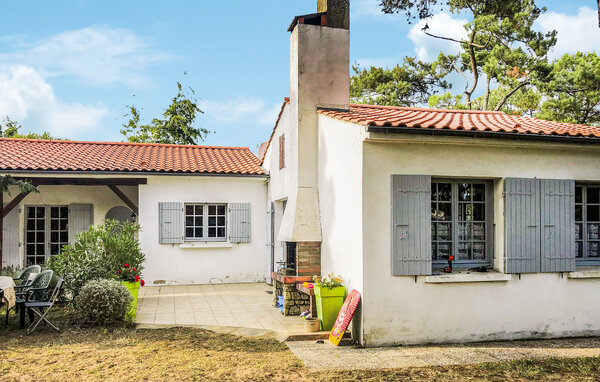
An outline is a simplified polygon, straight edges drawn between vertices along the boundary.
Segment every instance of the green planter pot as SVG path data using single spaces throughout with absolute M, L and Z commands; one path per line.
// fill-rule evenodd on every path
M 134 298 L 130 311 L 127 313 L 127 317 L 132 319 L 131 320 L 135 319 L 137 311 L 138 292 L 140 287 L 140 282 L 128 282 L 122 281 L 121 283 L 126 286 L 129 291 L 133 297 Z
M 343 304 L 345 295 L 345 287 L 341 286 L 341 287 L 328 288 L 315 285 L 314 287 L 314 291 L 316 299 L 317 311 L 317 315 L 321 322 L 321 330 L 327 331 L 331 330 L 337 318 L 337 316 Z

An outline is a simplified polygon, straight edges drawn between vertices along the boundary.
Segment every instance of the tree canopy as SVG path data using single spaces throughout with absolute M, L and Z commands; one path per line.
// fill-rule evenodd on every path
M 196 128 L 194 125 L 198 115 L 203 113 L 194 97 L 195 92 L 192 88 L 184 89 L 181 83 L 177 82 L 178 91 L 171 103 L 164 111 L 161 118 L 155 118 L 148 124 L 141 124 L 141 118 L 140 113 L 135 106 L 129 106 L 129 113 L 123 116 L 129 117 L 129 121 L 123 125 L 124 129 L 120 132 L 131 142 L 158 143 L 167 143 L 189 145 L 193 145 L 200 141 L 204 140 L 210 131 L 204 128 Z
M 40 134 L 31 132 L 23 134 L 19 132 L 22 127 L 21 123 L 11 120 L 8 116 L 0 123 L 0 137 L 9 138 L 14 138 L 37 139 L 45 139 L 49 140 L 51 139 L 55 140 L 61 138 L 56 138 L 52 136 L 49 132 L 44 132 Z
M 556 44 L 556 31 L 540 32 L 534 29 L 534 23 L 547 9 L 536 5 L 534 0 L 508 0 L 504 1 L 486 0 L 381 0 L 382 10 L 387 13 L 404 12 L 410 20 L 418 19 L 425 20 L 423 32 L 432 38 L 445 40 L 458 45 L 460 51 L 455 54 L 441 53 L 434 62 L 422 62 L 410 57 L 405 58 L 403 64 L 390 69 L 372 67 L 368 69 L 356 67 L 351 82 L 351 94 L 355 102 L 398 106 L 423 105 L 440 108 L 494 110 L 560 121 L 593 124 L 599 123 L 598 87 L 600 83 L 600 67 L 596 53 L 567 55 L 550 63 L 548 57 L 549 50 Z M 453 13 L 470 16 L 469 22 L 464 25 L 466 37 L 432 33 L 429 25 L 431 16 L 443 7 Z M 452 73 L 462 76 L 465 86 L 461 94 L 450 93 Z
M 32 184 L 26 181 L 14 179 L 11 175 L 0 175 L 0 193 L 9 193 L 10 186 L 14 186 L 18 187 L 20 192 L 27 193 L 33 192 L 35 193 L 39 193 L 39 190 Z

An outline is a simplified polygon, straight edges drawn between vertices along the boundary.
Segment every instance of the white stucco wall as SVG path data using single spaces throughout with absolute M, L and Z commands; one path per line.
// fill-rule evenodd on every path
M 440 284 L 425 283 L 425 276 L 413 277 L 391 276 L 391 204 L 390 179 L 392 174 L 428 174 L 434 176 L 484 178 L 495 179 L 496 269 L 502 271 L 503 237 L 502 177 L 519 177 L 600 181 L 600 149 L 596 146 L 520 143 L 487 139 L 462 139 L 372 135 L 371 140 L 364 143 L 363 182 L 363 249 L 364 263 L 363 326 L 364 344 L 368 346 L 435 342 L 464 341 L 600 334 L 600 279 L 577 280 L 557 273 L 513 275 L 511 281 Z
M 357 289 L 362 295 L 363 289 L 363 271 L 362 198 L 363 179 L 362 166 L 362 142 L 365 136 L 364 129 L 354 124 L 325 117 L 319 115 L 319 164 L 318 173 L 322 231 L 321 264 L 322 275 L 334 274 L 342 276 L 347 290 Z M 361 315 L 359 307 L 354 317 L 352 330 L 353 334 L 360 334 Z
M 105 218 L 106 213 L 112 208 L 116 206 L 127 206 L 106 186 L 38 186 L 40 193 L 30 193 L 16 208 L 19 215 L 18 219 L 19 223 L 19 241 L 20 245 L 18 254 L 10 253 L 3 253 L 3 266 L 22 266 L 24 262 L 25 238 L 25 207 L 31 205 L 63 205 L 67 206 L 70 204 L 92 204 L 94 207 L 94 226 L 102 223 Z M 118 186 L 135 204 L 138 200 L 137 195 L 137 187 L 133 186 Z M 20 193 L 17 188 L 11 188 L 10 196 L 5 194 L 4 199 L 5 204 Z M 25 176 L 25 174 L 10 174 L 16 177 L 21 176 Z M 35 176 L 49 177 L 49 175 L 44 176 L 36 174 Z M 94 176 L 98 179 L 106 176 Z
M 267 220 L 266 191 L 266 178 L 250 177 L 201 176 L 186 177 L 182 176 L 149 176 L 147 185 L 141 185 L 139 191 L 139 221 L 142 227 L 139 234 L 141 246 L 147 258 L 144 273 L 145 280 L 150 283 L 184 284 L 231 283 L 238 282 L 257 282 L 265 280 L 267 272 L 265 258 L 268 252 L 266 229 Z M 158 240 L 158 202 L 211 203 L 251 203 L 251 243 L 234 244 L 230 247 L 221 248 L 207 247 L 184 248 L 177 244 L 160 244 Z

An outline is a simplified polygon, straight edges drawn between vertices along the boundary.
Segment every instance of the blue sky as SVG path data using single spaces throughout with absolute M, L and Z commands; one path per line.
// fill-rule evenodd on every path
M 289 34 L 286 30 L 294 15 L 315 12 L 316 0 L 155 1 L 103 1 L 79 0 L 55 2 L 39 0 L 4 2 L 0 27 L 0 118 L 7 116 L 22 123 L 25 131 L 48 131 L 59 137 L 84 140 L 118 141 L 123 139 L 119 131 L 129 104 L 133 104 L 142 109 L 142 117 L 147 120 L 159 115 L 176 93 L 176 80 L 193 88 L 205 113 L 199 118 L 198 125 L 214 131 L 203 144 L 237 146 L 247 146 L 256 152 L 257 146 L 268 138 L 283 98 L 289 94 Z M 380 12 L 377 0 L 351 0 L 351 62 L 365 65 L 392 66 L 407 55 L 434 59 L 440 50 L 451 51 L 452 45 L 423 36 L 419 26 L 407 24 L 403 15 L 385 15 Z M 600 30 L 597 26 L 596 0 L 541 1 L 550 11 L 539 19 L 538 29 L 557 28 L 559 41 L 553 55 L 557 57 L 569 51 L 600 51 Z M 463 21 L 460 16 L 440 14 L 434 17 L 441 32 L 460 34 Z

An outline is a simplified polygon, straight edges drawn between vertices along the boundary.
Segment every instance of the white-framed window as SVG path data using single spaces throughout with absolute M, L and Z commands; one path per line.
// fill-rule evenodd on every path
M 34 264 L 43 264 L 49 257 L 60 253 L 62 246 L 68 244 L 68 236 L 69 210 L 68 206 L 26 206 L 25 223 L 25 258 L 27 266 Z
M 576 249 L 576 261 L 577 265 L 600 265 L 600 185 L 594 185 L 576 184 L 575 191 L 575 219 L 576 225 L 575 229 Z
M 226 241 L 227 237 L 227 204 L 205 203 L 185 203 L 185 241 Z
M 487 265 L 491 265 L 493 249 L 492 240 L 492 222 L 493 198 L 491 181 L 466 179 L 433 179 L 431 185 L 432 262 L 434 268 L 440 268 L 447 265 L 449 255 L 454 255 L 455 261 L 453 265 L 459 268 L 466 268 Z

